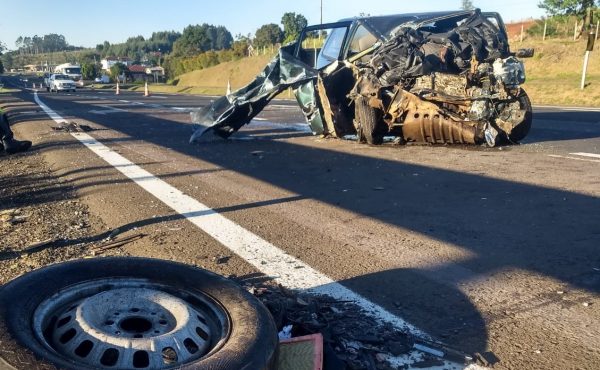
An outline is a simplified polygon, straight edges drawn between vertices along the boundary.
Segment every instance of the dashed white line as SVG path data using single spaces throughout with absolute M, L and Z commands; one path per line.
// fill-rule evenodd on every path
M 588 153 L 582 152 L 579 152 L 575 153 L 569 153 L 570 155 L 574 155 L 586 157 L 595 158 L 600 159 L 600 154 Z
M 367 313 L 381 321 L 390 323 L 400 329 L 409 330 L 412 334 L 424 337 L 429 337 L 424 332 L 383 308 L 344 286 L 300 260 L 287 253 L 264 239 L 223 216 L 215 211 L 148 172 L 85 133 L 70 133 L 89 149 L 152 195 L 183 216 L 192 223 L 260 271 L 283 285 L 293 289 L 300 289 L 329 296 L 337 300 L 352 301 L 364 309 Z M 66 122 L 63 118 L 43 103 L 35 93 L 34 97 L 37 104 L 57 123 Z
M 598 160 L 588 159 L 575 157 L 558 155 L 547 155 L 550 157 L 555 158 L 568 159 L 581 161 L 597 163 L 600 163 L 600 160 Z
M 586 107 L 573 107 L 563 106 L 543 105 L 537 105 L 532 107 L 535 109 L 555 109 L 565 111 L 583 111 L 600 112 L 600 108 Z

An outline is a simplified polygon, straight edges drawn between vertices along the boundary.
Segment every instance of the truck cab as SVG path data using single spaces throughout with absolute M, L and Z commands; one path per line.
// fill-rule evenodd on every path
M 77 87 L 83 87 L 83 81 L 81 69 L 81 65 L 70 63 L 65 63 L 59 65 L 55 67 L 54 71 L 55 73 L 68 76 L 71 80 L 75 81 Z

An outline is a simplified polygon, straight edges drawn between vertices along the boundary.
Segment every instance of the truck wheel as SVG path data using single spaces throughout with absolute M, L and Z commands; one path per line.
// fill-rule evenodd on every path
M 383 139 L 388 130 L 386 125 L 382 120 L 382 112 L 378 109 L 371 107 L 365 97 L 359 96 L 355 101 L 355 119 L 358 120 L 361 133 L 357 133 L 359 138 L 364 138 L 368 144 L 373 144 L 378 145 L 383 143 Z
M 133 257 L 123 258 L 114 257 L 72 261 L 49 266 L 24 275 L 0 288 L 0 369 L 46 369 L 53 368 L 87 370 L 102 368 L 135 369 L 208 369 L 223 370 L 246 369 L 273 369 L 278 341 L 276 327 L 267 309 L 254 297 L 233 282 L 208 271 L 169 261 Z
M 525 138 L 529 132 L 531 127 L 533 118 L 531 102 L 527 94 L 524 92 L 519 98 L 520 108 L 526 111 L 524 120 L 512 129 L 511 133 L 509 136 L 510 141 L 515 142 L 519 142 Z

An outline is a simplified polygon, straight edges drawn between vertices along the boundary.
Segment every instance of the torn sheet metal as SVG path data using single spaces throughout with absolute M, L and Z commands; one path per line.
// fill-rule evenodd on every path
M 199 126 L 190 139 L 191 143 L 197 141 L 201 136 L 210 131 L 221 137 L 226 138 L 248 123 L 277 95 L 288 88 L 296 88 L 308 81 L 316 78 L 318 72 L 292 56 L 295 45 L 291 44 L 281 48 L 278 54 L 253 81 L 244 87 L 226 96 L 220 98 L 208 106 L 198 111 L 191 113 L 192 122 Z

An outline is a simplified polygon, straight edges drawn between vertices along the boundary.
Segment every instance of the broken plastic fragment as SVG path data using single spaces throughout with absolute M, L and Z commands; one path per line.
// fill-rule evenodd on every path
M 292 338 L 291 332 L 293 327 L 292 325 L 286 325 L 288 326 L 284 326 L 280 332 L 279 331 L 278 336 L 279 340 L 288 339 Z

